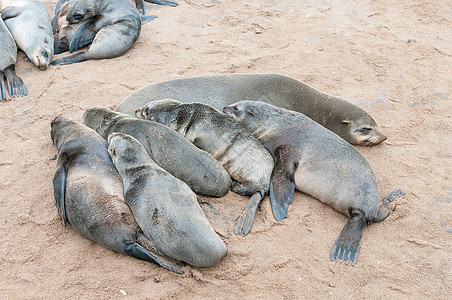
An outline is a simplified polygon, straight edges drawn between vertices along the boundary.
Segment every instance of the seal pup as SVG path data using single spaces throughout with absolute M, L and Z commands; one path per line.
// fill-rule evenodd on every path
M 87 50 L 78 52 L 69 56 L 54 60 L 51 65 L 62 65 L 80 62 L 91 59 L 103 59 L 121 56 L 131 48 L 139 36 L 141 29 L 141 18 L 135 6 L 128 0 L 70 0 L 67 6 L 67 11 L 62 7 L 59 13 L 59 17 L 63 18 L 66 12 L 65 19 L 71 25 L 58 34 L 58 39 L 57 44 L 59 53 L 64 50 L 64 43 L 59 41 L 66 39 L 68 50 L 72 52 L 84 46 L 91 44 Z
M 0 0 L 2 9 L 1 15 L 5 23 L 15 40 L 19 48 L 25 53 L 32 63 L 40 69 L 46 70 L 54 54 L 54 38 L 51 25 L 50 17 L 47 9 L 43 3 L 38 0 Z
M 258 205 L 269 188 L 270 178 L 274 164 L 273 157 L 264 147 L 261 142 L 244 129 L 243 126 L 225 114 L 208 105 L 200 103 L 184 103 L 170 99 L 164 99 L 151 102 L 135 111 L 136 117 L 158 122 L 176 131 L 186 138 L 197 147 L 211 154 L 215 159 L 221 163 L 234 181 L 231 187 L 231 191 L 243 195 L 256 195 L 250 199 L 250 205 L 247 205 L 235 225 L 234 230 L 236 234 L 246 235 L 251 227 Z
M 330 255 L 331 260 L 339 259 L 353 264 L 357 261 L 362 233 L 366 223 L 378 222 L 384 220 L 389 215 L 388 200 L 380 201 L 378 188 L 374 174 L 367 160 L 351 145 L 334 133 L 302 114 L 257 101 L 240 101 L 224 108 L 224 112 L 239 122 L 255 136 L 259 139 L 275 158 L 275 165 L 272 175 L 270 186 L 270 197 L 272 209 L 275 219 L 280 221 L 287 216 L 287 209 L 292 200 L 295 188 L 300 191 L 310 195 L 349 217 L 349 221 L 341 232 L 332 249 Z
M 208 104 L 221 111 L 224 107 L 240 100 L 251 100 L 264 102 L 302 113 L 334 132 L 347 141 L 353 144 L 368 146 L 379 144 L 386 139 L 373 118 L 361 108 L 345 100 L 321 92 L 299 81 L 286 76 L 274 74 L 228 74 L 220 75 L 203 76 L 173 80 L 147 86 L 131 94 L 119 104 L 116 111 L 133 114 L 136 109 L 151 101 L 169 98 L 185 102 L 201 102 Z
M 10 96 L 14 98 L 24 96 L 28 94 L 27 88 L 20 77 L 16 75 L 15 71 L 15 67 L 17 54 L 17 47 L 15 42 L 8 29 L 0 16 L 0 40 L 2 41 L 0 44 L 0 100 L 6 99 L 6 95 L 5 78 L 6 80 L 6 85 Z
M 231 179 L 229 175 L 219 162 L 206 152 L 199 149 L 187 140 L 173 130 L 160 124 L 146 120 L 138 119 L 130 115 L 115 112 L 107 108 L 101 107 L 94 107 L 87 110 L 83 116 L 83 123 L 98 132 L 105 140 L 111 132 L 117 132 L 124 133 L 132 136 L 138 140 L 146 149 L 151 158 L 161 167 L 174 176 L 188 184 L 194 192 L 215 197 L 220 197 L 227 193 L 231 184 Z
M 177 273 L 182 273 L 179 265 L 156 253 L 154 244 L 141 230 L 133 217 L 132 213 L 124 200 L 121 179 L 107 152 L 108 143 L 93 130 L 78 122 L 62 117 L 57 117 L 51 123 L 51 138 L 58 151 L 57 169 L 53 181 L 55 202 L 58 212 L 64 223 L 68 222 L 77 231 L 83 236 L 100 244 L 114 251 L 140 259 L 156 263 Z
M 111 133 L 108 138 L 108 151 L 112 160 L 123 180 L 124 194 L 125 199 L 131 209 L 135 219 L 145 234 L 155 241 L 156 248 L 167 257 L 184 262 L 196 267 L 212 267 L 221 261 L 227 254 L 227 249 L 224 243 L 213 230 L 198 203 L 197 197 L 187 184 L 171 175 L 155 163 L 148 154 L 145 148 L 134 138 L 128 135 L 120 133 Z

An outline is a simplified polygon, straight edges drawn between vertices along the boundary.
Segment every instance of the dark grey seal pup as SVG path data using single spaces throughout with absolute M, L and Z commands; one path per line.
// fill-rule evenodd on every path
M 164 99 L 151 102 L 136 110 L 136 117 L 155 121 L 169 127 L 182 135 L 199 148 L 209 153 L 221 163 L 234 181 L 231 188 L 232 191 L 241 195 L 254 195 L 250 200 L 235 225 L 234 230 L 236 234 L 246 235 L 250 229 L 259 204 L 263 198 L 263 195 L 269 190 L 270 178 L 274 164 L 273 158 L 260 141 L 244 129 L 242 125 L 223 113 L 208 105 L 200 103 L 184 103 L 170 99 Z
M 57 166 L 53 181 L 55 202 L 60 216 L 64 223 L 69 222 L 75 230 L 85 237 L 98 243 L 114 251 L 140 259 L 156 263 L 177 273 L 182 273 L 179 265 L 156 253 L 154 244 L 141 230 L 133 217 L 132 213 L 124 200 L 121 179 L 107 152 L 107 142 L 93 130 L 80 123 L 62 117 L 58 117 L 51 122 L 51 139 L 59 151 Z
M 134 137 L 146 148 L 151 158 L 161 167 L 174 176 L 188 184 L 194 192 L 206 195 L 218 197 L 222 196 L 227 193 L 231 184 L 231 179 L 229 175 L 219 162 L 206 152 L 199 149 L 187 140 L 173 130 L 155 122 L 138 119 L 129 115 L 115 112 L 107 108 L 101 107 L 95 107 L 87 110 L 83 117 L 83 123 L 97 132 L 106 139 L 110 133 L 115 132 L 125 133 Z
M 17 48 L 16 43 L 10 33 L 8 29 L 3 21 L 1 17 L 0 18 L 0 88 L 0 100 L 6 99 L 6 90 L 8 90 L 10 96 L 14 98 L 24 96 L 28 94 L 27 88 L 20 77 L 16 75 L 15 71 L 15 67 L 17 55 Z M 5 84 L 5 78 L 6 80 L 6 87 Z
M 51 25 L 50 17 L 47 9 L 41 1 L 37 0 L 1 0 L 1 16 L 16 42 L 19 48 L 24 51 L 33 64 L 43 71 L 47 68 L 53 56 L 54 38 Z
M 65 10 L 65 3 L 58 14 L 58 18 L 64 18 L 69 25 L 65 28 L 57 28 L 58 34 L 58 40 L 54 43 L 58 54 L 68 50 L 72 52 L 79 49 L 84 46 L 91 44 L 87 50 L 78 52 L 69 56 L 58 59 L 50 63 L 53 65 L 60 65 L 76 63 L 91 59 L 101 59 L 117 57 L 122 55 L 131 48 L 139 36 L 141 29 L 141 18 L 135 6 L 128 0 L 70 0 Z
M 241 100 L 249 100 L 260 101 L 305 114 L 312 119 L 335 133 L 350 143 L 359 145 L 368 146 L 379 144 L 386 139 L 374 119 L 361 108 L 344 100 L 321 92 L 301 82 L 286 76 L 274 74 L 229 74 L 225 75 L 216 75 L 179 79 L 149 85 L 131 94 L 119 104 L 116 111 L 133 114 L 136 109 L 151 101 L 170 98 L 183 102 L 202 102 L 220 110 L 225 106 Z
M 198 203 L 197 195 L 182 181 L 176 178 L 157 165 L 149 156 L 145 148 L 134 138 L 128 135 L 120 133 L 111 133 L 108 139 L 109 144 L 108 151 L 112 160 L 120 174 L 123 181 L 125 199 L 132 211 L 135 219 L 145 234 L 155 241 L 156 248 L 167 257 L 198 267 L 211 267 L 219 263 L 227 255 L 227 249 L 224 243 L 213 230 Z
M 273 155 L 275 159 L 275 167 L 273 171 L 270 187 L 270 196 L 273 214 L 279 222 L 287 216 L 287 209 L 293 198 L 294 188 L 316 198 L 351 218 L 340 234 L 331 250 L 330 259 L 335 260 L 340 259 L 353 264 L 357 261 L 362 233 L 366 223 L 378 222 L 383 220 L 389 215 L 388 198 L 381 202 L 375 176 L 367 160 L 351 145 L 334 133 L 302 114 L 257 101 L 240 101 L 224 108 L 224 112 L 238 121 L 256 137 L 260 140 Z M 402 191 L 395 191 L 390 198 L 400 195 Z

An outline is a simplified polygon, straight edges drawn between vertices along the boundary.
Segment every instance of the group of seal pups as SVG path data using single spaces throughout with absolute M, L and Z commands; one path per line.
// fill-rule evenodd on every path
M 55 8 L 55 17 L 51 20 L 46 6 L 39 0 L 0 0 L 0 9 L 1 13 L 0 26 L 0 100 L 6 99 L 6 90 L 12 98 L 27 96 L 28 90 L 20 77 L 16 75 L 15 70 L 18 46 L 35 66 L 42 70 L 47 69 L 49 65 L 59 65 L 70 64 L 91 59 L 103 59 L 121 56 L 133 46 L 141 31 L 141 24 L 155 18 L 156 16 L 145 16 L 144 1 L 161 5 L 178 6 L 177 2 L 162 0 L 137 0 L 135 7 L 130 0 L 59 0 Z M 72 52 L 89 45 L 88 49 L 52 61 L 53 55 L 62 53 L 67 51 Z
M 314 197 L 349 217 L 349 221 L 339 235 L 330 252 L 330 259 L 353 264 L 357 262 L 362 232 L 367 223 L 383 221 L 390 213 L 388 203 L 405 194 L 398 189 L 381 201 L 375 177 L 368 162 L 349 142 L 366 146 L 378 144 L 386 139 L 373 119 L 365 112 L 352 104 L 325 94 L 289 77 L 271 74 L 235 74 L 229 75 L 204 76 L 170 81 L 148 86 L 134 93 L 121 102 L 116 111 L 101 107 L 90 108 L 84 113 L 83 124 L 63 117 L 58 117 L 51 123 L 51 137 L 59 152 L 57 168 L 54 178 L 54 195 L 60 216 L 84 236 L 112 250 L 156 263 L 180 274 L 182 262 L 197 267 L 213 267 L 227 255 L 227 249 L 223 241 L 214 231 L 200 206 L 203 201 L 197 194 L 220 197 L 230 191 L 251 197 L 234 223 L 234 233 L 242 235 L 248 234 L 260 202 L 268 193 L 274 218 L 279 222 L 289 215 L 287 211 L 296 189 Z

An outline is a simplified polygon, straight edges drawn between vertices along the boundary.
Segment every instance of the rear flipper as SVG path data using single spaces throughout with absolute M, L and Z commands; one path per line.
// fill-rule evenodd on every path
M 406 193 L 399 189 L 396 189 L 383 199 L 382 200 L 377 212 L 375 216 L 371 221 L 374 222 L 380 222 L 384 220 L 389 215 L 390 211 L 388 204 L 399 198 L 404 198 L 406 194 Z
M 29 93 L 25 85 L 20 77 L 16 75 L 15 71 L 14 70 L 14 65 L 11 65 L 4 70 L 4 76 L 5 76 L 10 96 L 14 98 L 19 97 L 25 96 Z
M 217 209 L 209 203 L 205 201 L 199 197 L 197 197 L 200 206 L 208 220 L 211 225 L 216 233 L 225 238 L 230 238 L 230 234 L 228 230 L 228 227 L 225 221 Z
M 275 152 L 274 159 L 275 157 L 275 163 L 270 182 L 270 198 L 273 215 L 278 222 L 282 221 L 288 215 L 287 210 L 292 201 L 295 188 L 294 179 L 294 175 L 296 167 L 296 158 L 294 153 L 289 146 L 280 146 Z
M 145 0 L 146 2 L 162 5 L 172 6 L 173 7 L 178 6 L 178 3 L 174 1 L 164 0 Z
M 138 241 L 126 241 L 124 251 L 126 254 L 139 259 L 155 263 L 167 269 L 180 274 L 185 273 L 180 269 L 181 265 L 176 262 L 154 253 L 147 249 L 149 243 L 151 243 L 148 239 L 141 234 L 138 234 Z M 137 243 L 144 240 L 147 240 L 144 246 Z
M 234 232 L 236 235 L 240 235 L 244 236 L 248 234 L 252 226 L 254 219 L 256 213 L 259 206 L 265 195 L 265 192 L 262 188 L 261 190 L 253 194 L 243 209 L 241 213 L 236 220 L 234 226 Z
M 51 65 L 65 65 L 80 62 L 85 61 L 89 59 L 88 56 L 87 52 L 80 52 L 61 58 L 53 61 L 52 60 Z
M 352 209 L 350 214 L 351 218 L 345 226 L 339 235 L 332 248 L 330 254 L 330 260 L 332 261 L 337 260 L 335 261 L 342 260 L 347 264 L 351 262 L 353 266 L 357 261 L 360 247 L 360 241 L 362 236 L 362 232 L 366 224 L 366 219 L 364 211 L 360 209 Z

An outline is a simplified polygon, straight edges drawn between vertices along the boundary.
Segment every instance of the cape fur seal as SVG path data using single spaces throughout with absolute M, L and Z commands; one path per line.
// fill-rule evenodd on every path
M 82 124 L 63 117 L 58 117 L 51 122 L 51 138 L 59 152 L 56 172 L 53 181 L 55 202 L 60 216 L 64 223 L 69 222 L 75 230 L 85 237 L 98 243 L 114 251 L 132 256 L 136 258 L 156 263 L 174 272 L 181 273 L 179 265 L 155 253 L 153 242 L 141 231 L 123 197 L 123 190 L 120 177 L 107 152 L 107 142 L 94 131 Z
M 316 198 L 351 218 L 340 234 L 332 248 L 330 256 L 331 260 L 340 259 L 353 264 L 357 261 L 362 233 L 366 223 L 378 222 L 384 220 L 389 214 L 388 199 L 380 203 L 378 188 L 375 177 L 371 168 L 366 159 L 352 146 L 334 133 L 302 114 L 257 101 L 241 101 L 224 108 L 224 112 L 230 115 L 256 136 L 273 155 L 275 159 L 275 167 L 273 171 L 270 187 L 270 197 L 273 213 L 276 219 L 280 221 L 287 216 L 287 209 L 292 200 L 295 187 L 299 190 Z
M 125 133 L 132 136 L 138 140 L 146 149 L 151 158 L 161 167 L 174 176 L 188 184 L 194 192 L 206 195 L 218 197 L 222 196 L 227 193 L 231 184 L 231 179 L 229 175 L 219 162 L 214 159 L 210 154 L 197 148 L 191 143 L 173 130 L 155 122 L 138 119 L 132 116 L 115 112 L 107 108 L 99 107 L 95 107 L 87 110 L 83 117 L 83 123 L 97 132 L 106 139 L 110 133 L 115 132 Z
M 15 71 L 15 67 L 17 54 L 17 47 L 15 42 L 8 29 L 4 23 L 1 17 L 0 18 L 0 88 L 0 100 L 6 99 L 6 91 L 8 88 L 9 95 L 14 98 L 24 96 L 28 94 L 27 88 L 20 77 L 16 75 Z M 5 84 L 5 78 L 6 80 L 6 87 Z
M 76 63 L 91 59 L 101 59 L 117 57 L 122 55 L 131 48 L 139 36 L 141 29 L 141 18 L 135 6 L 128 0 L 71 0 L 67 3 L 63 4 L 58 14 L 58 25 L 56 29 L 58 32 L 58 39 L 55 44 L 58 54 L 68 50 L 72 52 L 84 46 L 91 44 L 87 50 L 78 52 L 69 56 L 54 60 L 51 65 L 60 65 Z
M 227 249 L 224 243 L 213 230 L 198 203 L 196 194 L 182 181 L 176 178 L 157 165 L 150 157 L 144 147 L 134 138 L 128 135 L 119 133 L 111 133 L 108 139 L 109 144 L 108 151 L 112 160 L 120 174 L 123 181 L 125 199 L 132 211 L 135 219 L 145 234 L 155 241 L 156 248 L 166 256 L 189 264 L 198 267 L 212 267 L 221 261 L 227 254 Z
M 260 101 L 303 113 L 315 121 L 334 132 L 350 143 L 367 146 L 378 144 L 386 139 L 372 117 L 359 107 L 342 99 L 325 94 L 301 82 L 286 76 L 271 74 L 229 74 L 223 75 L 203 76 L 173 80 L 147 86 L 131 94 L 119 104 L 116 110 L 124 113 L 133 114 L 136 109 L 151 101 L 169 98 L 185 102 L 202 102 L 221 110 L 226 106 L 241 100 L 251 100 Z
M 184 103 L 170 99 L 164 99 L 151 102 L 141 108 L 137 109 L 135 113 L 137 117 L 158 122 L 178 132 L 199 148 L 211 154 L 215 159 L 221 163 L 234 181 L 231 188 L 232 191 L 241 195 L 257 195 L 250 199 L 250 205 L 246 206 L 234 229 L 236 234 L 246 235 L 250 230 L 258 205 L 269 188 L 270 178 L 274 164 L 273 157 L 255 137 L 245 130 L 243 126 L 225 114 L 208 105 L 200 103 Z
M 24 51 L 33 64 L 43 71 L 47 68 L 53 56 L 54 39 L 49 15 L 47 9 L 43 3 L 38 0 L 0 0 L 2 9 L 1 15 L 5 23 L 15 40 L 19 48 Z

